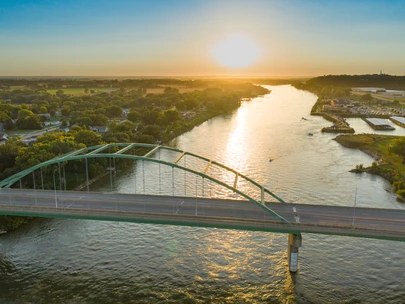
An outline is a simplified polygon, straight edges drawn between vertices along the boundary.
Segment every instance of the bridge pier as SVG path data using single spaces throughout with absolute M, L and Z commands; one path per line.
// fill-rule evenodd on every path
M 288 258 L 288 263 L 289 271 L 294 273 L 298 271 L 298 253 L 299 249 L 302 245 L 302 238 L 301 234 L 289 234 L 288 239 L 288 252 L 287 250 Z

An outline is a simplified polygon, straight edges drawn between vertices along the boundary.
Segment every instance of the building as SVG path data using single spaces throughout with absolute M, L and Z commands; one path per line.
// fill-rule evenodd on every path
M 378 130 L 395 130 L 395 129 L 387 120 L 378 118 L 366 118 L 364 119 L 373 129 Z
M 332 99 L 331 102 L 331 106 L 337 107 L 340 106 L 348 105 L 350 102 L 349 100 L 343 99 Z
M 106 126 L 94 126 L 89 128 L 91 129 L 91 130 L 97 133 L 104 133 L 108 131 L 108 127 Z
M 65 126 L 60 126 L 59 128 L 59 132 L 60 131 L 68 132 L 69 131 L 69 127 Z
M 400 126 L 405 128 L 405 117 L 396 116 L 392 116 L 391 118 L 390 116 L 390 120 L 394 123 Z

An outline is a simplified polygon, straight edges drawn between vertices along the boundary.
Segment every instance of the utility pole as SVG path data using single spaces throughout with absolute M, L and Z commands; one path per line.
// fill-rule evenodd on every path
M 355 195 L 354 204 L 353 215 L 352 226 L 354 229 L 355 219 L 355 211 L 356 207 L 357 193 L 357 182 L 356 184 Z

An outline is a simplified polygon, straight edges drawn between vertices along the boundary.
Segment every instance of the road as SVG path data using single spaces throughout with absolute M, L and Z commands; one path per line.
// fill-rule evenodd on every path
M 24 139 L 32 138 L 30 137 L 34 136 L 39 136 L 44 134 L 45 133 L 57 130 L 60 127 L 58 126 L 54 127 L 53 125 L 52 127 L 48 127 L 40 130 L 36 130 L 28 133 L 19 135 L 14 134 L 11 136 L 21 136 L 22 141 Z M 0 141 L 0 145 L 4 144 L 7 142 L 5 141 Z
M 0 191 L 0 214 L 19 214 L 55 217 L 74 217 L 79 218 L 119 220 L 185 225 L 208 226 L 227 228 L 288 232 L 308 232 L 405 240 L 405 210 L 393 209 L 359 208 L 335 206 L 309 205 L 296 205 L 276 203 L 266 203 L 267 206 L 292 224 L 286 224 L 277 219 L 260 206 L 246 201 L 199 198 L 174 197 L 90 192 L 56 191 L 4 189 Z

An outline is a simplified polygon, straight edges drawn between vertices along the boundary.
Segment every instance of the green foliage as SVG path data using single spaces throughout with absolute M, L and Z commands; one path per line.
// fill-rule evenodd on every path
M 102 138 L 94 132 L 90 130 L 80 130 L 82 131 L 75 132 L 74 135 L 74 141 L 79 144 L 83 144 L 88 147 L 103 144 Z
M 158 119 L 161 112 L 156 110 L 148 110 L 144 112 L 142 116 L 142 121 L 147 125 L 152 125 L 156 123 Z
M 140 136 L 139 135 L 138 142 L 143 143 L 145 143 L 154 144 L 156 141 L 155 137 L 151 135 L 145 134 L 144 134 Z
M 134 142 L 126 132 L 119 132 L 107 131 L 109 132 L 104 133 L 102 139 L 107 143 L 125 143 Z
M 87 126 L 92 126 L 93 124 L 93 122 L 91 118 L 86 116 L 87 117 L 80 117 L 76 119 L 76 124 L 77 124 L 82 127 L 84 126 L 89 127 Z
M 61 89 L 58 89 L 56 92 L 56 96 L 61 97 L 63 97 L 64 93 L 65 92 Z
M 0 146 L 0 180 L 1 180 L 15 173 L 19 169 L 16 166 L 16 157 L 21 153 L 21 149 L 26 146 L 19 140 L 15 140 L 9 139 L 6 144 Z
M 15 124 L 12 120 L 13 119 L 8 119 L 4 122 L 3 126 L 5 130 L 11 130 L 15 129 L 16 125 Z
M 400 190 L 396 191 L 396 193 L 397 195 L 403 197 L 401 198 L 405 198 L 405 190 Z
M 112 105 L 114 106 L 107 107 L 105 112 L 108 117 L 111 118 L 118 117 L 122 116 L 122 108 L 116 105 Z
M 41 127 L 41 121 L 39 117 L 31 112 L 31 111 L 22 109 L 24 110 L 19 111 L 18 118 L 16 126 L 20 129 L 40 129 Z
M 360 99 L 362 100 L 360 101 L 364 101 L 368 102 L 373 100 L 373 99 L 370 93 L 369 93 L 362 95 Z
M 402 158 L 402 161 L 405 165 L 405 137 L 401 137 L 400 139 L 394 140 L 389 150 L 392 153 L 396 154 Z
M 47 108 L 45 106 L 41 106 L 40 109 L 40 114 L 47 114 L 48 112 Z
M 128 113 L 127 118 L 129 120 L 133 122 L 139 121 L 141 117 L 142 116 L 138 113 L 140 112 L 134 111 L 132 111 Z
M 404 180 L 400 180 L 395 182 L 394 181 L 393 186 L 395 191 L 401 190 L 404 189 L 405 191 L 405 182 Z
M 11 231 L 15 230 L 22 225 L 27 224 L 31 219 L 32 221 L 32 217 L 26 217 L 6 216 L 0 216 L 0 227 L 1 229 L 5 229 L 7 231 Z

